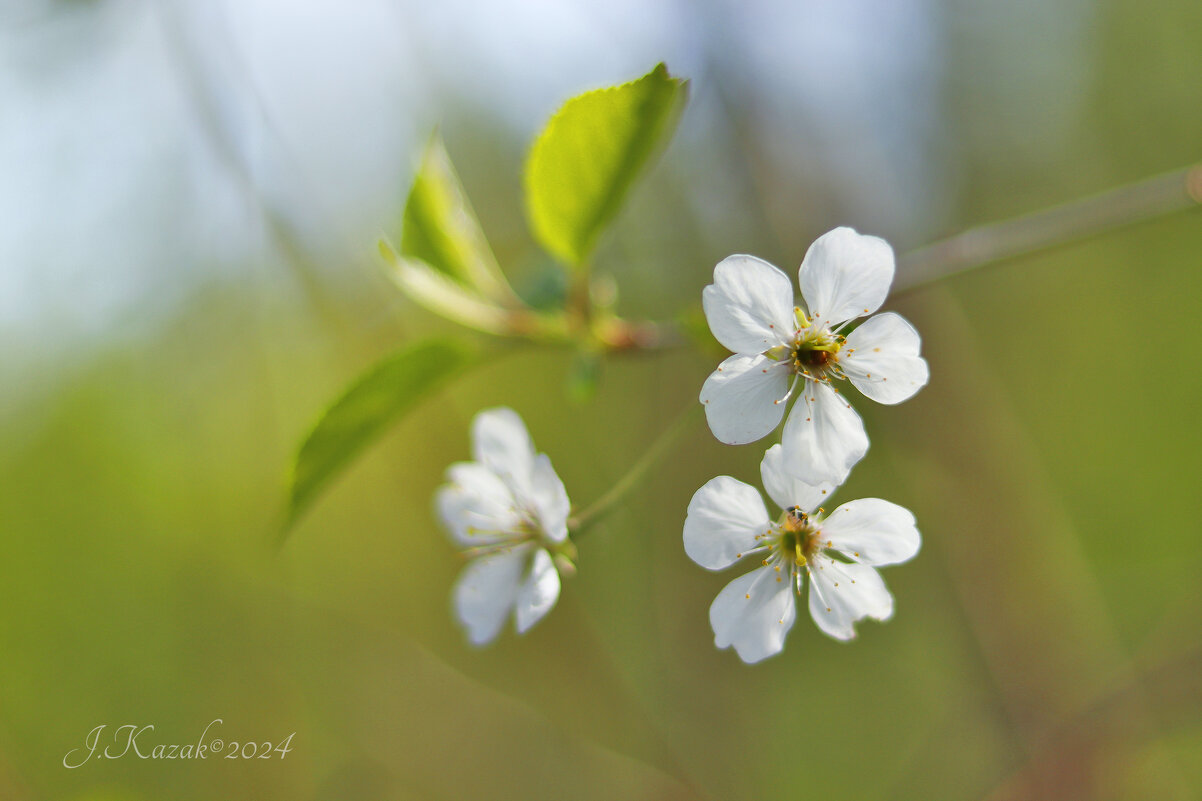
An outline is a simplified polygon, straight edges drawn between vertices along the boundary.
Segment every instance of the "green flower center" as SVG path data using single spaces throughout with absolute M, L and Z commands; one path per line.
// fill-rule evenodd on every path
M 838 366 L 838 354 L 845 343 L 845 338 L 840 335 L 832 333 L 827 327 L 810 320 L 799 307 L 794 309 L 798 327 L 792 343 L 788 345 L 780 345 L 769 350 L 766 355 L 776 360 L 788 364 L 793 373 L 822 380 L 829 372 L 837 377 L 841 375 Z
M 798 507 L 792 507 L 785 511 L 779 524 L 778 540 L 774 548 L 783 561 L 791 561 L 798 567 L 806 565 L 821 549 L 820 532 L 812 523 L 808 515 Z
M 837 355 L 844 345 L 844 338 L 830 333 L 827 329 L 812 325 L 802 329 L 788 352 L 788 359 L 795 372 L 821 371 L 838 362 Z
M 814 349 L 806 349 L 798 347 L 791 352 L 791 361 L 796 369 L 801 368 L 820 369 L 835 359 L 834 351 Z

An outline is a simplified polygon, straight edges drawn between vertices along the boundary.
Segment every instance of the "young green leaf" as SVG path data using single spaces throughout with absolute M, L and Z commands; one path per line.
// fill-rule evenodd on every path
M 466 288 L 443 271 L 438 270 L 425 261 L 399 256 L 386 240 L 379 240 L 378 247 L 381 255 L 390 266 L 389 275 L 411 299 L 433 312 L 462 325 L 495 335 L 507 335 L 512 333 L 512 310 L 504 309 Z
M 534 144 L 525 169 L 527 214 L 535 237 L 550 253 L 576 267 L 584 264 L 603 228 L 618 214 L 627 193 L 652 154 L 671 136 L 687 96 L 687 82 L 670 76 L 662 63 L 645 76 L 623 85 L 588 92 L 571 99 L 555 114 Z
M 360 451 L 412 409 L 417 403 L 478 358 L 478 352 L 462 344 L 446 341 L 429 341 L 413 345 L 385 359 L 355 381 L 321 417 L 300 448 L 293 468 L 288 515 L 283 534 L 293 525 L 324 488 Z
M 404 209 L 400 256 L 420 260 L 493 301 L 509 303 L 517 300 L 499 267 L 456 174 L 441 139 L 434 135 L 425 150 Z
M 389 275 L 412 300 L 439 315 L 467 327 L 498 336 L 523 337 L 542 341 L 559 342 L 571 341 L 572 335 L 566 319 L 561 312 L 542 312 L 534 310 L 520 302 L 511 307 L 503 307 L 463 286 L 452 278 L 421 260 L 399 256 L 387 241 L 382 239 L 378 243 L 380 253 L 389 266 Z

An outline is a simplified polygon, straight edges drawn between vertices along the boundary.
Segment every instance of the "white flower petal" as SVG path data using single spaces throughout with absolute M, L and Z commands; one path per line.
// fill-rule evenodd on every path
M 822 558 L 820 562 L 822 569 L 813 564 L 810 573 L 809 608 L 814 621 L 823 632 L 836 639 L 849 640 L 855 637 L 854 622 L 867 616 L 882 621 L 888 620 L 893 614 L 893 598 L 875 569 L 865 565 L 845 564 Z
M 547 551 L 541 548 L 534 552 L 529 573 L 518 593 L 516 601 L 516 627 L 519 634 L 523 633 L 540 620 L 554 607 L 560 593 L 560 578 Z
M 787 275 L 769 263 L 748 255 L 732 255 L 718 264 L 714 272 L 714 283 L 703 289 L 703 308 L 712 333 L 721 344 L 735 353 L 757 354 L 787 342 L 796 326 L 794 312 L 794 294 L 791 282 Z
M 713 478 L 695 493 L 689 504 L 683 534 L 684 548 L 689 557 L 703 567 L 712 570 L 722 569 L 735 563 L 743 553 L 757 546 L 756 536 L 767 532 L 772 525 L 760 495 L 753 487 L 728 476 Z
M 480 546 L 500 541 L 519 528 L 521 519 L 515 508 L 515 502 L 509 487 L 482 464 L 465 462 L 453 464 L 448 470 L 448 478 L 451 483 L 440 487 L 434 497 L 438 515 L 456 543 L 466 546 Z
M 524 545 L 475 558 L 464 568 L 456 582 L 453 592 L 456 615 L 466 629 L 469 640 L 476 645 L 483 645 L 496 638 L 516 600 L 523 571 L 531 547 Z
M 828 483 L 836 485 L 843 483 L 852 467 L 865 455 L 869 443 L 862 421 L 859 416 L 845 399 L 826 383 L 808 381 L 804 389 L 804 395 L 796 401 L 782 432 L 783 462 L 785 470 L 806 483 L 817 485 Z
M 717 439 L 728 444 L 744 444 L 758 440 L 770 433 L 780 422 L 787 404 L 781 400 L 788 390 L 789 373 L 785 364 L 761 355 L 736 354 L 723 361 L 704 383 L 699 398 L 704 405 L 709 426 Z
M 568 534 L 566 522 L 570 512 L 570 502 L 563 484 L 551 464 L 549 457 L 540 453 L 534 460 L 530 478 L 530 504 L 537 515 L 544 534 L 551 542 L 561 542 L 567 538 Z
M 715 636 L 715 644 L 719 649 L 733 646 L 741 659 L 747 663 L 754 663 L 780 652 L 783 647 L 785 638 L 794 621 L 796 612 L 791 583 L 786 575 L 782 581 L 775 580 L 781 576 L 770 567 L 762 567 L 731 581 L 718 595 L 710 607 L 710 620 Z
M 828 483 L 816 485 L 807 484 L 785 470 L 783 447 L 777 443 L 767 450 L 761 464 L 761 476 L 763 484 L 770 498 L 782 509 L 788 509 L 795 506 L 808 513 L 824 502 L 835 489 L 835 485 Z
M 839 227 L 821 236 L 808 249 L 799 271 L 799 282 L 810 316 L 829 326 L 868 314 L 879 308 L 887 296 L 895 271 L 894 254 L 888 243 L 879 238 L 860 234 L 848 227 Z
M 868 498 L 849 502 L 836 509 L 821 523 L 822 539 L 831 543 L 830 547 L 863 564 L 879 566 L 904 562 L 914 557 L 921 546 L 921 537 L 916 527 L 914 515 L 902 506 L 880 499 Z
M 474 459 L 490 468 L 512 488 L 524 494 L 528 491 L 530 476 L 534 460 L 534 452 L 531 440 L 523 421 L 512 409 L 501 407 L 479 412 L 472 421 L 472 442 Z
M 867 397 L 884 404 L 896 404 L 909 398 L 925 385 L 929 378 L 929 369 L 926 361 L 920 356 L 921 338 L 911 324 L 899 315 L 887 312 L 868 319 L 849 335 L 845 346 L 838 355 L 838 361 L 852 383 Z

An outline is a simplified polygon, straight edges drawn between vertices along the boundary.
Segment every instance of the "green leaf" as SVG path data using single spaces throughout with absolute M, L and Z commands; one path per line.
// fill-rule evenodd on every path
M 422 399 L 478 359 L 478 352 L 462 344 L 440 341 L 429 341 L 411 346 L 382 361 L 354 382 L 320 418 L 300 448 L 293 469 L 288 516 L 282 534 L 286 537 L 287 532 L 330 481 L 389 426 L 397 422 Z
M 670 76 L 662 63 L 642 78 L 619 86 L 592 91 L 569 100 L 552 118 L 534 144 L 525 169 L 527 213 L 535 237 L 550 253 L 576 267 L 584 264 L 604 227 L 618 214 L 628 191 L 653 153 L 671 136 L 687 96 L 687 82 Z
M 400 255 L 425 262 L 437 270 L 491 299 L 508 303 L 516 300 L 490 248 L 486 238 L 468 201 L 441 140 L 435 135 L 426 148 L 407 200 L 403 215 L 403 228 L 400 243 Z
M 512 333 L 513 311 L 502 308 L 474 293 L 447 275 L 421 260 L 399 256 L 385 239 L 378 242 L 379 252 L 390 267 L 389 275 L 411 299 L 433 312 L 462 325 L 495 335 L 508 335 Z

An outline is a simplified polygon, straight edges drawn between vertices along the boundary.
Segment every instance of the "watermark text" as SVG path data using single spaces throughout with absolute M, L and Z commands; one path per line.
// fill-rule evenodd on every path
M 126 724 L 111 727 L 107 724 L 98 725 L 89 731 L 82 747 L 73 749 L 64 756 L 62 763 L 65 768 L 76 769 L 92 761 L 129 758 L 165 760 L 192 760 L 213 758 L 236 759 L 284 759 L 292 749 L 293 732 L 277 741 L 239 740 L 227 740 L 219 736 L 223 720 L 219 718 L 211 721 L 194 741 L 169 743 L 156 736 L 156 727 L 152 725 Z

